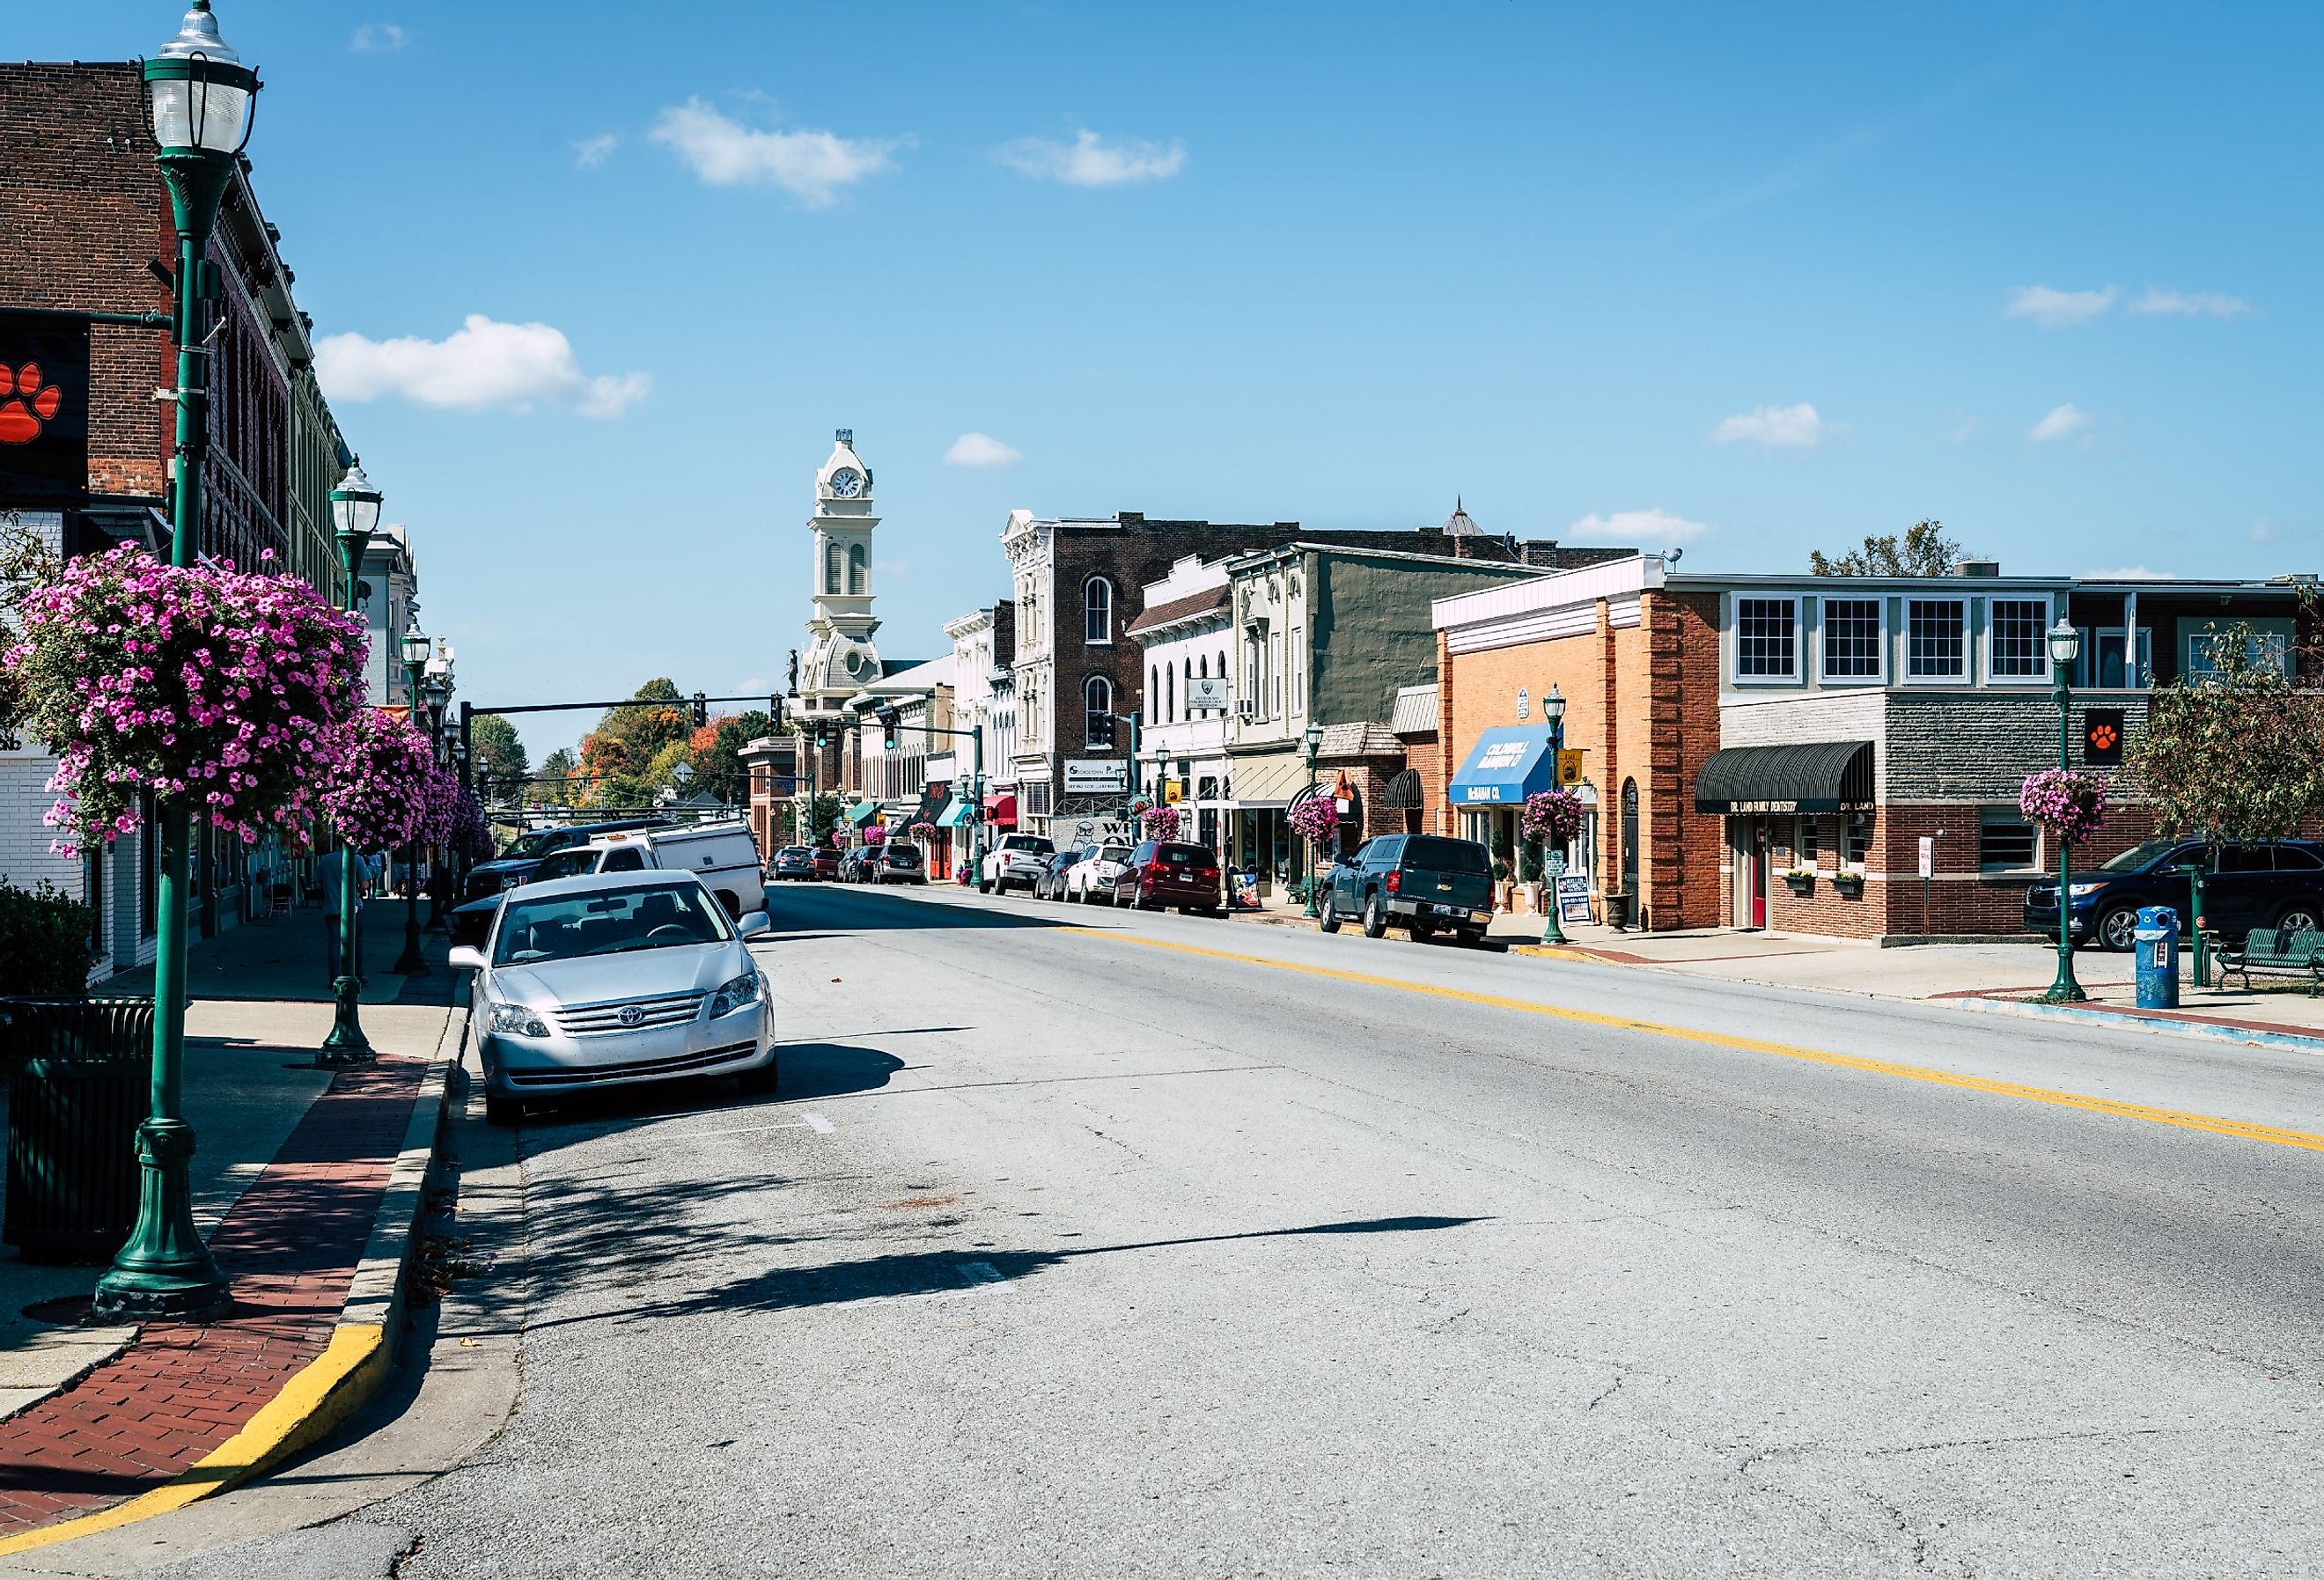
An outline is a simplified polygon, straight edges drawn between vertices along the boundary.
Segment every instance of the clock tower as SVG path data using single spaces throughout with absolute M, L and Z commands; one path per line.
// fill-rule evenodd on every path
M 849 698 L 882 678 L 882 665 L 872 639 L 880 624 L 872 612 L 872 537 L 880 519 L 873 513 L 872 475 L 853 450 L 852 430 L 837 430 L 834 449 L 815 475 L 813 513 L 807 522 L 811 534 L 813 603 L 808 626 L 810 641 L 799 683 L 801 711 L 815 714 L 835 712 Z

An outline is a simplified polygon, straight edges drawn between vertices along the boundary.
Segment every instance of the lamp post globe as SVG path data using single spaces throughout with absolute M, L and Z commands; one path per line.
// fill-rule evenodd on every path
M 2061 772 L 2070 768 L 2071 722 L 2070 677 L 2080 652 L 2081 635 L 2062 613 L 2056 624 L 2044 633 L 2047 649 L 2053 666 L 2054 697 L 2059 711 L 2058 766 Z M 2058 850 L 2058 886 L 2059 929 L 2057 974 L 2044 998 L 2052 1003 L 2080 1003 L 2089 996 L 2077 981 L 2072 959 L 2070 855 L 2069 844 L 2061 836 Z

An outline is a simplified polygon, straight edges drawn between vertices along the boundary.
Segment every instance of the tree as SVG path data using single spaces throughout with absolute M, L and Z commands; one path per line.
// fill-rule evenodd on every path
M 600 726 L 583 739 L 579 763 L 586 781 L 581 788 L 581 804 L 603 808 L 646 806 L 651 799 L 648 771 L 659 753 L 673 742 L 682 744 L 691 732 L 684 703 L 674 683 L 667 678 L 653 678 L 632 693 L 636 706 L 626 704 L 609 710 Z
M 1939 577 L 1950 574 L 1955 565 L 1967 556 L 1959 542 L 1943 535 L 1940 521 L 1924 518 L 1901 534 L 1867 535 L 1860 549 L 1849 550 L 1835 560 L 1814 550 L 1810 554 L 1812 573 L 1818 576 Z
M 772 726 L 769 716 L 761 709 L 714 720 L 695 734 L 692 762 L 697 774 L 696 786 L 733 804 L 748 800 L 748 775 L 738 753 L 751 741 L 769 735 Z
M 843 809 L 842 799 L 836 792 L 820 792 L 814 797 L 809 810 L 810 843 L 819 846 L 826 843 L 838 825 Z
M 542 799 L 565 799 L 567 781 L 578 769 L 577 756 L 570 749 L 560 747 L 554 750 L 542 761 L 539 773 L 533 779 L 534 795 Z
M 472 771 L 481 783 L 492 779 L 520 785 L 530 772 L 530 759 L 514 726 L 506 719 L 492 713 L 473 717 L 470 729 Z
M 2148 716 L 2126 744 L 2126 763 L 2163 835 L 2218 843 L 2295 836 L 2305 819 L 2324 810 L 2324 692 L 2298 689 L 2283 670 L 2309 667 L 2282 664 L 2252 626 L 2236 623 L 2211 627 L 2208 639 L 2211 668 L 2194 676 L 2183 674 L 2150 692 Z

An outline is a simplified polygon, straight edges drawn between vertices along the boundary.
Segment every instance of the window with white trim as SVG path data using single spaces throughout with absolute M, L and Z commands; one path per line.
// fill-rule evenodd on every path
M 1821 603 L 1822 676 L 1831 679 L 1878 679 L 1884 670 L 1882 601 L 1877 598 L 1826 598 Z
M 1737 675 L 1742 679 L 1792 679 L 1797 676 L 1797 603 L 1791 598 L 1737 597 L 1735 606 Z
M 1794 864 L 1801 867 L 1812 868 L 1818 864 L 1820 844 L 1820 819 L 1814 816 L 1803 814 L 1795 818 L 1794 846 Z
M 1086 680 L 1084 688 L 1085 727 L 1085 744 L 1092 749 L 1111 749 L 1114 743 L 1113 698 L 1111 683 L 1104 675 L 1093 675 Z
M 1990 675 L 1997 679 L 2038 679 L 2045 678 L 2049 669 L 2046 639 L 2050 609 L 2048 599 L 1996 598 L 1989 602 Z
M 1090 579 L 1085 585 L 1085 645 L 1102 645 L 1111 643 L 1112 589 L 1110 581 L 1101 576 Z
M 1871 833 L 1872 814 L 1859 811 L 1844 816 L 1842 822 L 1841 862 L 1843 869 L 1861 873 L 1865 870 Z
M 1986 872 L 2024 871 L 2036 868 L 2038 850 L 2036 829 L 2015 807 L 1988 807 L 1981 809 L 1979 831 L 1979 865 Z
M 1906 674 L 1912 679 L 1966 679 L 1968 646 L 1965 601 L 1959 599 L 1911 599 L 1906 605 Z

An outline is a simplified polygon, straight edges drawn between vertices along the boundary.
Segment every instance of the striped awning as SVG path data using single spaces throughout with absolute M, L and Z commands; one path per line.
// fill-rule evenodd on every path
M 1382 809 L 1392 810 L 1417 809 L 1425 807 L 1424 788 L 1417 770 L 1407 768 L 1392 777 L 1383 788 L 1381 804 Z
M 1874 801 L 1874 745 L 1868 741 L 1802 743 L 1722 749 L 1706 761 L 1697 778 L 1695 810 L 1706 814 L 1827 813 L 1869 808 Z

